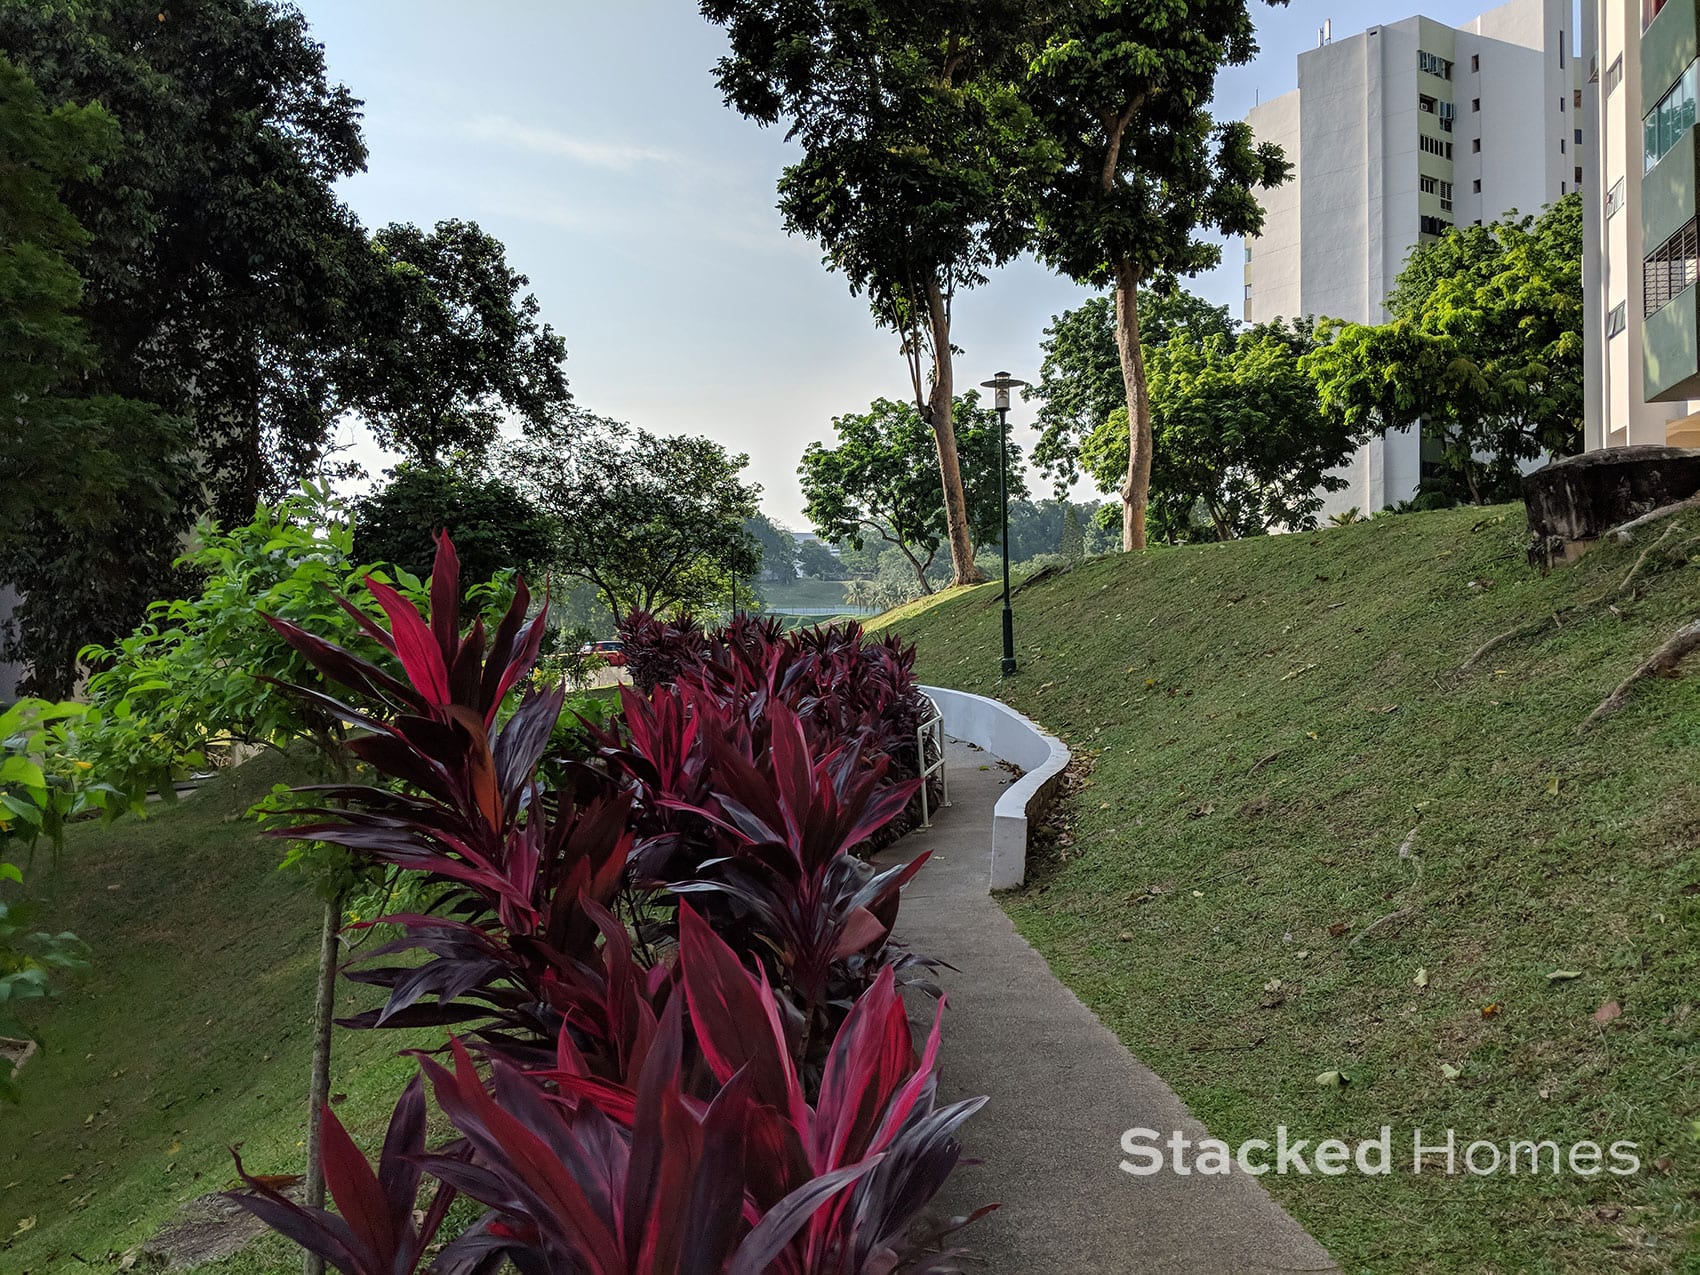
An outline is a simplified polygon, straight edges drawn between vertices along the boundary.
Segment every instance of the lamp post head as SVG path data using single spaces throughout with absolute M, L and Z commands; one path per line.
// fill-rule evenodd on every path
M 992 380 L 981 383 L 982 387 L 995 390 L 995 408 L 999 411 L 1008 411 L 1010 407 L 1010 391 L 1014 388 L 1025 388 L 1028 383 L 1013 377 L 1006 371 L 998 371 Z

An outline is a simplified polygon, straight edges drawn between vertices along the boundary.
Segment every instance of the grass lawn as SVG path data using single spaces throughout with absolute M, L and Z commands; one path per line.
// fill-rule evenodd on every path
M 1062 813 L 1065 833 L 1030 864 L 1029 886 L 1005 899 L 1010 915 L 1066 982 L 1230 1144 L 1287 1126 L 1294 1137 L 1360 1139 L 1394 1128 L 1395 1172 L 1389 1178 L 1265 1176 L 1267 1186 L 1350 1270 L 1700 1271 L 1700 676 L 1644 682 L 1622 714 L 1580 737 L 1576 729 L 1602 698 L 1681 623 L 1700 616 L 1700 519 L 1682 519 L 1627 594 L 1619 585 L 1668 522 L 1543 577 L 1524 562 L 1521 506 L 1395 517 L 1319 533 L 1097 558 L 1015 596 L 1019 677 L 1000 687 L 997 587 L 956 592 L 889 621 L 918 644 L 923 680 L 1004 697 L 1096 760 L 1087 784 Z M 1643 1167 L 1633 1176 L 1445 1175 L 1437 1158 L 1411 1173 L 1413 1128 L 1473 1140 L 1635 1141 Z M 1470 674 L 1456 670 L 1482 642 L 1525 621 L 1598 599 L 1588 612 L 1498 649 Z M 1343 1089 L 1317 1083 L 1333 1070 L 1351 1078 Z
M 47 1048 L 23 1073 L 21 1106 L 0 1108 L 0 1269 L 10 1275 L 112 1269 L 189 1198 L 234 1184 L 229 1147 L 238 1142 L 251 1172 L 301 1171 L 318 906 L 299 879 L 276 871 L 280 845 L 259 841 L 242 812 L 276 782 L 297 779 L 283 759 L 267 756 L 219 779 L 186 801 L 140 820 L 74 828 L 56 872 L 40 858 L 33 880 L 46 889 L 46 920 L 75 932 L 92 947 L 93 969 L 34 1017 Z M 341 1116 L 364 1146 L 376 1146 L 393 1101 L 414 1066 L 395 1051 L 419 1041 L 398 1033 L 339 1033 L 333 1087 Z M 299 1253 L 270 1236 L 247 1253 L 211 1268 L 225 1274 L 299 1270 Z

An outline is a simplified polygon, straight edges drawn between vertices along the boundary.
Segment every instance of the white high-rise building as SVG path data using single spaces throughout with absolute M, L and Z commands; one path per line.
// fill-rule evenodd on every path
M 1336 40 L 1325 32 L 1318 47 L 1298 57 L 1298 89 L 1257 106 L 1248 118 L 1257 139 L 1281 144 L 1294 171 L 1287 184 L 1264 194 L 1264 231 L 1246 242 L 1244 318 L 1249 322 L 1310 316 L 1369 323 L 1387 322 L 1385 300 L 1412 249 L 1454 226 L 1494 220 L 1514 210 L 1532 215 L 1583 184 L 1585 151 L 1571 0 L 1513 0 L 1457 28 L 1418 16 Z M 1414 496 L 1423 473 L 1423 442 L 1415 429 L 1372 440 L 1340 472 L 1349 486 L 1328 496 L 1323 516 L 1354 507 L 1365 515 Z
M 1589 71 L 1585 102 L 1586 129 L 1599 143 L 1590 149 L 1584 266 L 1587 405 L 1585 437 L 1587 449 L 1634 444 L 1700 445 L 1700 318 L 1694 286 L 1700 257 L 1696 231 L 1696 102 L 1700 95 L 1695 61 L 1700 55 L 1696 0 L 1583 0 L 1583 44 Z

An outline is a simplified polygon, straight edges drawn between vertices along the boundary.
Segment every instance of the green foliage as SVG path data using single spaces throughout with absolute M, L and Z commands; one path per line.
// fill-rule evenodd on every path
M 726 598 L 730 574 L 749 579 L 759 567 L 759 547 L 745 530 L 745 520 L 755 516 L 760 488 L 741 479 L 748 456 L 729 453 L 720 443 L 695 435 L 657 435 L 617 422 L 580 413 L 564 423 L 536 430 L 513 446 L 505 459 L 506 473 L 552 520 L 557 538 L 555 565 L 567 574 L 591 583 L 616 619 L 635 609 L 653 612 L 714 606 Z
M 759 575 L 765 581 L 791 582 L 797 578 L 797 542 L 789 531 L 764 514 L 759 512 L 745 521 L 745 529 L 760 550 Z
M 199 527 L 194 546 L 178 564 L 201 582 L 197 595 L 153 603 L 147 622 L 109 648 L 89 648 L 83 658 L 99 669 L 88 681 L 88 699 L 99 715 L 97 725 L 84 733 L 85 758 L 139 810 L 151 788 L 168 798 L 185 771 L 207 765 L 209 752 L 233 744 L 284 747 L 306 738 L 329 750 L 341 730 L 337 721 L 276 683 L 316 684 L 314 671 L 264 620 L 263 613 L 317 626 L 340 642 L 361 643 L 363 634 L 339 598 L 377 614 L 360 580 L 369 572 L 392 583 L 410 597 L 423 597 L 424 583 L 408 572 L 388 573 L 356 563 L 347 512 L 325 487 L 307 484 L 302 495 L 258 510 L 250 522 L 225 530 L 210 522 Z
M 797 542 L 796 557 L 798 568 L 803 575 L 816 580 L 837 580 L 845 578 L 848 573 L 839 558 L 835 556 L 823 541 L 811 537 Z
M 77 311 L 85 289 L 72 260 L 92 238 L 63 202 L 62 191 L 96 177 L 118 147 L 119 130 L 99 105 L 47 108 L 36 86 L 12 63 L 0 58 L 0 162 L 8 175 L 0 187 L 0 399 L 9 427 L 0 432 L 0 578 L 21 586 L 25 598 L 16 615 L 22 654 L 33 663 L 32 684 L 58 694 L 71 688 L 70 666 L 80 624 L 111 615 L 104 602 L 116 593 L 119 609 L 133 604 L 134 587 L 125 582 L 136 536 L 146 537 L 172 516 L 183 475 L 181 425 L 147 404 L 89 388 L 97 352 Z
M 479 470 L 471 458 L 462 457 L 445 466 L 403 462 L 394 469 L 386 485 L 353 503 L 354 557 L 365 562 L 384 562 L 422 578 L 431 572 L 437 532 L 446 529 L 454 541 L 465 581 L 484 582 L 501 572 L 518 572 L 537 577 L 549 562 L 554 546 L 551 522 L 513 481 Z
M 521 292 L 530 281 L 508 265 L 503 244 L 472 222 L 446 219 L 427 232 L 411 224 L 393 224 L 374 233 L 371 248 L 376 277 L 367 299 L 361 343 L 345 374 L 353 403 L 380 442 L 428 465 L 459 451 L 477 456 L 490 446 L 502 421 L 515 418 L 527 429 L 557 421 L 572 403 L 564 372 L 565 342 L 546 324 L 538 324 L 539 305 L 533 294 Z
M 1580 449 L 1584 395 L 1581 195 L 1561 199 L 1538 218 L 1513 216 L 1490 225 L 1454 228 L 1436 242 L 1418 246 L 1402 272 L 1387 304 L 1395 319 L 1383 326 L 1329 323 L 1320 330 L 1321 345 L 1306 361 L 1328 413 L 1354 431 L 1385 433 L 1422 426 L 1441 444 L 1440 462 L 1455 497 L 1479 503 L 1514 492 L 1522 463 L 1544 455 L 1568 455 Z
M 1025 397 L 1041 400 L 1036 422 L 1041 434 L 1032 456 L 1040 471 L 1056 479 L 1059 496 L 1079 478 L 1079 444 L 1119 409 L 1126 411 L 1126 394 L 1116 337 L 1113 295 L 1099 295 L 1053 319 L 1042 340 L 1043 360 L 1039 383 L 1025 392 Z M 1180 334 L 1198 342 L 1211 335 L 1232 336 L 1237 328 L 1226 306 L 1215 306 L 1179 286 L 1139 289 L 1140 339 L 1146 352 Z
M 948 531 L 935 447 L 930 429 L 914 405 L 876 398 L 868 412 L 834 418 L 837 447 L 809 443 L 799 466 L 806 515 L 821 538 L 860 549 L 871 536 L 896 547 L 908 562 L 923 593 L 932 591 L 927 573 Z M 980 406 L 977 391 L 958 398 L 953 413 L 971 537 L 977 546 L 996 541 L 1000 530 L 998 475 L 999 420 L 994 410 Z M 1008 487 L 1011 500 L 1027 496 L 1021 449 L 1011 441 L 1007 445 Z
M 1328 472 L 1348 460 L 1359 438 L 1341 418 L 1324 414 L 1302 358 L 1312 346 L 1308 325 L 1291 328 L 1279 322 L 1247 330 L 1237 337 L 1212 335 L 1199 342 L 1186 334 L 1148 351 L 1151 414 L 1156 445 L 1152 475 L 1150 517 L 1155 533 L 1170 541 L 1263 534 L 1276 528 L 1314 529 L 1325 492 L 1342 488 L 1345 481 Z M 1120 408 L 1082 443 L 1079 460 L 1104 490 L 1114 490 L 1127 470 L 1127 415 Z
M 1208 110 L 1220 68 L 1248 63 L 1257 50 L 1250 0 L 1105 0 L 1057 8 L 1031 56 L 1022 94 L 1058 157 L 1040 197 L 1035 247 L 1041 259 L 1071 278 L 1095 286 L 1114 285 L 1130 438 L 1127 470 L 1120 487 L 1125 512 L 1124 549 L 1142 548 L 1154 450 L 1138 324 L 1139 286 L 1211 268 L 1220 262 L 1219 236 L 1256 232 L 1263 216 L 1255 191 L 1284 182 L 1290 168 L 1276 145 L 1255 143 L 1247 123 L 1215 121 Z
M 91 470 L 111 493 L 104 501 L 60 503 L 31 522 L 0 570 L 27 598 L 19 629 L 37 693 L 67 694 L 76 680 L 75 650 L 129 631 L 151 600 L 174 589 L 169 570 L 182 534 L 207 510 L 224 521 L 246 520 L 261 496 L 282 494 L 321 460 L 330 423 L 341 409 L 336 366 L 350 348 L 369 257 L 359 223 L 336 197 L 333 184 L 365 166 L 357 100 L 326 78 L 323 53 L 299 12 L 273 0 L 205 0 L 164 9 L 109 0 L 46 0 L 0 5 L 0 46 L 39 86 L 50 107 L 98 100 L 121 129 L 121 141 L 98 168 L 66 189 L 65 203 L 89 235 L 72 260 L 87 282 L 79 307 L 91 353 L 78 392 L 150 405 L 107 416 L 87 458 L 43 435 L 32 474 L 43 482 L 64 481 L 64 466 Z M 185 482 L 173 461 L 193 460 L 195 481 Z M 165 426 L 170 418 L 184 422 L 186 439 Z
M 1042 259 L 1071 278 L 1099 287 L 1116 282 L 1119 262 L 1139 281 L 1196 273 L 1219 264 L 1221 249 L 1210 233 L 1233 235 L 1257 230 L 1263 220 L 1254 190 L 1283 182 L 1290 168 L 1276 146 L 1254 143 L 1248 125 L 1238 121 L 1217 123 L 1207 111 L 1220 68 L 1248 63 L 1257 50 L 1250 0 L 1107 0 L 1055 10 L 1031 56 L 1023 94 L 1058 157 L 1040 202 L 1037 248 Z
M 20 844 L 29 851 L 44 837 L 57 852 L 69 820 L 104 807 L 108 790 L 92 780 L 90 764 L 78 757 L 74 734 L 89 712 L 83 705 L 24 699 L 0 712 L 0 1036 L 25 1039 L 30 1035 L 14 1016 L 14 1006 L 53 993 L 52 976 L 84 968 L 85 947 L 69 932 L 50 933 L 34 927 L 35 906 L 15 896 L 24 884 L 23 870 L 11 849 Z M 0 1102 L 16 1100 L 9 1060 L 0 1055 Z

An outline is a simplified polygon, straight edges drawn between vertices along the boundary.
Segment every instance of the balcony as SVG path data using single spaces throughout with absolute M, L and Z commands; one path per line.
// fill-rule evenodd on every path
M 1649 171 L 1643 181 L 1640 206 L 1644 250 L 1650 253 L 1697 215 L 1697 187 L 1700 183 L 1700 128 L 1690 128 L 1681 138 Z
M 1645 320 L 1643 339 L 1644 398 L 1649 402 L 1678 401 L 1700 396 L 1700 287 L 1691 286 Z
M 1645 106 L 1658 102 L 1700 53 L 1700 0 L 1668 0 L 1643 32 L 1640 53 L 1641 100 Z

